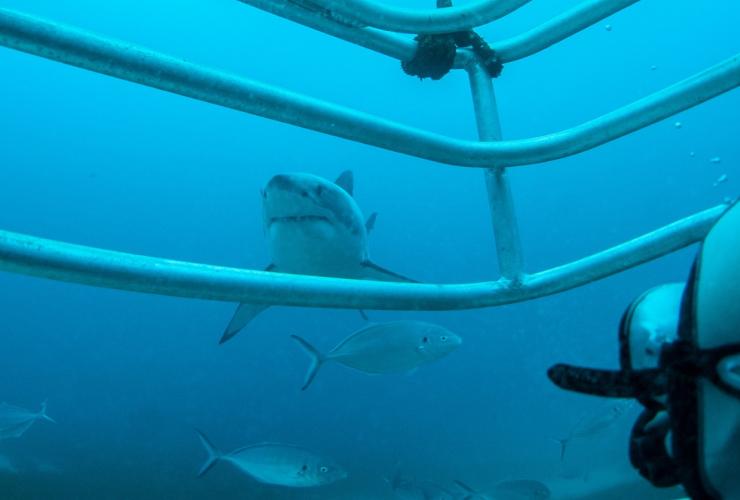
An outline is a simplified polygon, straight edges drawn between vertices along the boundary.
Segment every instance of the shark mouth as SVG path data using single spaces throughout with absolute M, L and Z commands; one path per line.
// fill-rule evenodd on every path
M 325 216 L 315 215 L 297 215 L 295 216 L 273 217 L 269 219 L 269 224 L 271 225 L 277 222 L 294 222 L 296 223 L 312 221 L 323 221 L 328 223 L 330 222 L 329 218 Z

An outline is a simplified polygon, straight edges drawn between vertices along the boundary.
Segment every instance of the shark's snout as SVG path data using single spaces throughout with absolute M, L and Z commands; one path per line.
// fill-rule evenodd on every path
M 296 194 L 305 197 L 309 196 L 309 191 L 308 186 L 296 179 L 290 175 L 280 174 L 274 176 L 268 183 L 264 192 L 268 195 L 272 192 L 281 191 Z

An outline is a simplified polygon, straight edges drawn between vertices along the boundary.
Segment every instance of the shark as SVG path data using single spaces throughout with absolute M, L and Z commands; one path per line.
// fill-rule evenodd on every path
M 352 171 L 348 170 L 341 173 L 334 182 L 309 173 L 297 173 L 279 174 L 272 177 L 261 192 L 263 209 L 263 225 L 272 262 L 264 269 L 271 272 L 381 281 L 416 282 L 411 279 L 375 264 L 368 255 L 368 234 L 374 227 L 377 214 L 373 213 L 366 221 L 354 197 L 354 177 Z M 248 325 L 250 321 L 270 306 L 266 304 L 240 303 L 221 337 L 220 344 L 228 341 Z

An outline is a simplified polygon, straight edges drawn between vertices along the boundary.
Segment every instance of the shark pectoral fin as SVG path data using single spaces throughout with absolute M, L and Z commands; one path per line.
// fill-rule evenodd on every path
M 347 170 L 342 172 L 336 180 L 335 183 L 337 185 L 347 192 L 351 196 L 353 196 L 353 184 L 354 186 L 353 174 L 351 170 Z
M 231 320 L 227 326 L 218 344 L 222 344 L 229 340 L 242 330 L 255 317 L 270 306 L 265 304 L 241 303 L 237 308 Z M 274 264 L 271 264 L 265 268 L 265 271 L 275 271 L 276 267 Z
M 269 307 L 269 305 L 261 304 L 241 303 L 237 308 L 231 320 L 227 326 L 219 342 L 221 344 L 222 344 L 229 340 L 242 330 L 256 316 Z
M 383 268 L 368 260 L 366 260 L 361 263 L 362 270 L 361 275 L 363 279 L 382 281 L 404 282 L 417 283 L 418 282 L 404 276 Z

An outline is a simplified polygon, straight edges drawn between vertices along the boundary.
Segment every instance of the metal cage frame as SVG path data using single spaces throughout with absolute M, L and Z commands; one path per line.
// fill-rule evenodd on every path
M 614 111 L 560 132 L 519 140 L 502 140 L 492 81 L 475 55 L 467 49 L 458 49 L 454 66 L 468 73 L 480 141 L 456 139 L 407 126 L 355 110 L 184 61 L 160 53 L 0 7 L 0 45 L 89 70 L 259 116 L 416 157 L 459 166 L 483 168 L 487 189 L 501 277 L 497 281 L 457 284 L 426 284 L 396 283 L 274 273 L 141 256 L 56 241 L 0 230 L 0 270 L 101 287 L 165 295 L 234 302 L 249 302 L 294 306 L 401 310 L 447 310 L 479 308 L 524 301 L 578 287 L 628 269 L 699 242 L 728 205 L 718 205 L 621 244 L 564 265 L 531 274 L 525 273 L 515 210 L 506 174 L 509 167 L 548 161 L 580 153 L 633 132 L 713 98 L 740 85 L 740 53 L 686 79 Z M 367 0 L 239 0 L 244 3 L 403 61 L 415 55 L 416 42 L 387 31 L 406 33 L 435 33 L 465 30 L 493 21 L 519 8 L 530 0 L 482 0 L 464 7 L 414 10 L 393 8 Z M 491 44 L 504 63 L 534 54 L 637 2 L 633 0 L 588 0 L 523 34 Z

